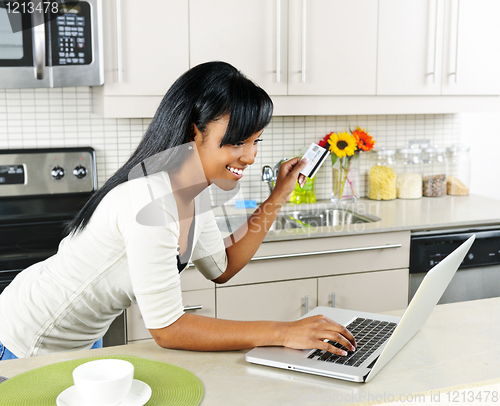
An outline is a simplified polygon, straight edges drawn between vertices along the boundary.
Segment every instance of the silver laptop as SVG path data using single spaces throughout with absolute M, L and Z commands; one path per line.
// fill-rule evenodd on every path
M 409 305 L 402 317 L 398 317 L 327 307 L 318 307 L 308 313 L 304 317 L 322 314 L 343 325 L 354 335 L 357 345 L 356 352 L 348 352 L 348 356 L 339 356 L 323 350 L 298 350 L 281 347 L 258 347 L 246 353 L 246 361 L 253 363 L 357 382 L 367 382 L 371 380 L 419 330 L 424 324 L 456 272 L 475 239 L 475 235 L 472 236 L 427 273 Z M 338 343 L 330 342 L 340 348 Z

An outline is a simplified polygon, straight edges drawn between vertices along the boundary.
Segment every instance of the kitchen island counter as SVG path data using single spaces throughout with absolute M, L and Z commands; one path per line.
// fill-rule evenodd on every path
M 201 405 L 287 405 L 291 404 L 338 405 L 370 400 L 390 400 L 402 395 L 431 390 L 437 393 L 439 389 L 500 378 L 500 344 L 497 339 L 500 335 L 500 297 L 437 306 L 422 329 L 385 367 L 371 382 L 364 384 L 346 382 L 328 378 L 245 363 L 244 355 L 246 351 L 220 352 L 198 352 L 162 349 L 150 340 L 133 344 L 88 351 L 82 351 L 0 362 L 0 375 L 11 377 L 31 369 L 61 361 L 92 356 L 119 355 L 132 355 L 167 362 L 184 368 L 194 373 L 203 383 L 205 392 Z M 441 390 L 441 401 L 447 400 L 445 391 Z

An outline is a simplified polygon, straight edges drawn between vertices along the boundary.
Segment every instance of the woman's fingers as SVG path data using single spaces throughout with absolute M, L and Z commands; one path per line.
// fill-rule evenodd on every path
M 345 352 L 348 351 L 354 352 L 355 348 L 350 341 L 340 334 L 338 333 L 330 336 L 329 338 L 322 340 L 324 342 L 321 344 L 324 348 L 320 348 L 339 355 L 346 355 Z M 333 345 L 332 342 L 336 342 L 342 345 L 345 348 L 339 348 Z
M 337 348 L 327 341 L 333 341 L 339 343 L 349 351 L 355 351 L 356 342 L 353 336 L 345 327 L 322 315 L 318 315 L 299 320 L 291 324 L 284 345 L 290 348 L 304 349 L 313 348 L 324 350 L 340 355 L 344 355 L 344 349 Z
M 341 349 L 335 346 L 328 341 L 323 341 L 323 343 L 322 344 L 317 346 L 318 347 L 323 347 L 321 348 L 317 348 L 328 352 L 334 354 L 342 356 L 345 356 L 349 353 L 343 349 Z
M 293 158 L 281 164 L 279 170 L 275 187 L 273 192 L 282 197 L 284 201 L 288 200 L 294 188 L 299 177 L 299 172 L 306 166 L 306 161 L 299 158 Z M 304 181 L 305 184 L 305 178 Z
M 330 352 L 340 355 L 344 355 L 345 350 L 336 347 L 327 341 L 337 342 L 342 345 L 346 350 L 351 351 L 355 351 L 355 343 L 354 338 L 350 332 L 343 326 L 337 323 L 331 322 L 336 324 L 334 324 L 335 330 L 331 331 L 325 331 L 324 338 L 319 337 L 319 339 L 323 341 L 322 348 L 320 349 L 325 349 Z
M 306 181 L 306 176 L 300 173 L 301 170 L 305 167 L 307 163 L 307 159 L 303 158 L 304 159 L 295 158 L 292 160 L 286 162 L 291 164 L 290 165 L 287 169 L 287 171 L 291 177 L 297 181 L 299 183 L 300 187 L 303 187 Z
M 342 343 L 346 348 L 351 349 L 350 346 L 356 347 L 356 342 L 354 337 L 350 331 L 344 326 L 332 320 L 325 316 L 322 316 L 326 319 L 325 320 L 336 325 L 336 328 L 340 331 L 338 331 L 341 336 L 346 339 L 348 345 L 345 345 Z
M 298 182 L 301 188 L 303 187 L 306 181 L 306 176 L 302 174 L 300 174 L 298 180 Z

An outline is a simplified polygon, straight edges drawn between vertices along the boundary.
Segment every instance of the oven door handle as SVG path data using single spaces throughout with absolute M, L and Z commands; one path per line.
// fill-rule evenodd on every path
M 33 55 L 34 65 L 34 73 L 35 79 L 40 80 L 44 79 L 44 73 L 46 49 L 45 38 L 45 25 L 43 9 L 44 9 L 42 0 L 34 0 L 34 11 L 31 16 L 32 20 Z

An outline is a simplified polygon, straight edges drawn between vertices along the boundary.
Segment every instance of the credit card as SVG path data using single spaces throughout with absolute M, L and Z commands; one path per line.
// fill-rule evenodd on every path
M 308 160 L 306 166 L 300 173 L 312 179 L 326 159 L 330 154 L 329 150 L 325 149 L 314 143 L 312 143 L 302 157 Z

